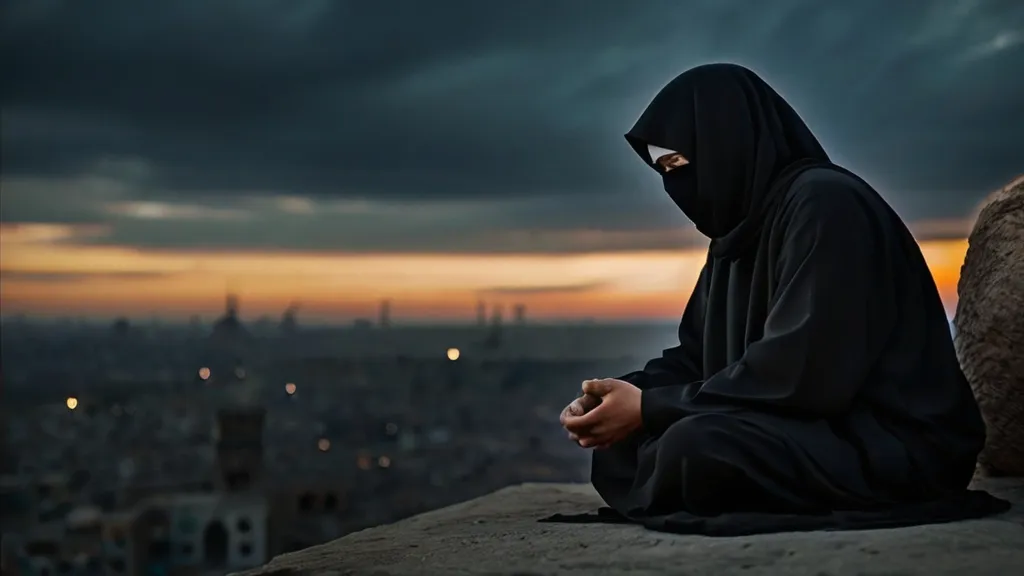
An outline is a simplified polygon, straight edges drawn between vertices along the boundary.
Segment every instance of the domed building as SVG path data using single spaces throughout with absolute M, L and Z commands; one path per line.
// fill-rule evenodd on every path
M 239 318 L 239 303 L 237 295 L 228 294 L 226 298 L 224 315 L 215 322 L 211 336 L 211 341 L 217 346 L 245 346 L 251 338 L 250 333 Z
M 203 365 L 198 376 L 205 384 L 217 387 L 222 393 L 222 398 L 228 405 L 238 407 L 253 407 L 262 405 L 263 395 L 262 384 L 256 373 L 254 362 L 257 353 L 255 349 L 257 343 L 252 334 L 240 319 L 238 297 L 233 294 L 227 295 L 224 315 L 216 321 L 211 332 L 203 358 Z

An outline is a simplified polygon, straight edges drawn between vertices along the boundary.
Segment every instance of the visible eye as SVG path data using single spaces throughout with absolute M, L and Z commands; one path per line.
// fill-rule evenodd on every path
M 664 172 L 669 172 L 675 169 L 689 164 L 689 160 L 685 156 L 680 153 L 675 153 L 671 154 L 667 154 L 658 158 L 656 162 L 657 166 Z

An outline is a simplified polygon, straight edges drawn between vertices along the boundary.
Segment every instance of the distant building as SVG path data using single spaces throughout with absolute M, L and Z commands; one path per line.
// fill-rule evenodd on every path
M 252 339 L 248 330 L 240 320 L 238 298 L 230 293 L 226 298 L 225 313 L 213 326 L 205 353 L 206 358 L 204 364 L 209 371 L 206 376 L 201 378 L 211 383 L 224 384 L 243 381 L 247 376 L 246 367 L 250 358 Z
M 478 327 L 486 327 L 487 323 L 487 307 L 485 301 L 481 301 L 477 303 L 476 314 L 476 319 Z
M 263 459 L 263 432 L 265 416 L 265 409 L 261 407 L 234 407 L 221 409 L 217 414 L 216 445 L 216 458 L 218 474 L 216 480 L 217 489 L 227 492 L 243 492 L 253 490 L 262 486 Z
M 285 311 L 282 317 L 280 328 L 281 334 L 287 336 L 294 335 L 298 330 L 297 314 L 298 310 L 298 304 L 291 304 Z
M 134 548 L 140 552 L 134 555 L 135 565 L 143 570 L 135 573 L 169 573 L 152 569 L 164 567 L 179 568 L 191 567 L 212 570 L 234 571 L 260 565 L 268 560 L 268 501 L 262 494 L 207 493 L 203 494 L 183 494 L 154 498 L 136 511 L 133 535 Z
M 12 451 L 8 438 L 8 432 L 9 428 L 8 419 L 8 415 L 6 411 L 0 411 L 0 474 L 7 474 L 14 473 L 18 468 L 16 452 Z M 4 404 L 7 392 L 2 365 L 0 365 L 0 405 Z
M 513 311 L 514 320 L 515 324 L 521 326 L 526 323 L 526 308 L 525 304 L 515 304 Z
M 266 336 L 271 334 L 277 326 L 273 319 L 268 315 L 261 315 L 251 326 L 250 331 L 254 334 L 260 336 Z
M 183 493 L 151 497 L 124 511 L 104 513 L 93 507 L 81 507 L 71 510 L 63 521 L 33 531 L 22 544 L 19 564 L 28 566 L 33 574 L 104 574 L 119 576 L 162 574 L 203 574 L 212 571 L 219 574 L 258 566 L 269 560 L 268 539 L 268 502 L 264 496 L 215 493 Z
M 3 513 L 0 517 L 0 533 L 6 534 L 25 531 L 35 524 L 35 520 L 38 516 L 37 499 L 34 493 L 35 487 L 21 475 L 11 473 L 0 476 L 0 500 L 3 504 Z
M 248 331 L 241 321 L 239 315 L 239 304 L 238 297 L 233 294 L 228 294 L 226 298 L 224 315 L 215 322 L 212 332 L 211 339 L 217 344 L 233 346 L 245 343 L 249 339 L 249 335 Z
M 391 326 L 391 301 L 386 299 L 380 302 L 379 309 L 379 321 L 378 323 L 381 328 L 386 328 Z
M 121 338 L 127 337 L 129 335 L 131 328 L 129 320 L 121 316 L 120 318 L 116 319 L 111 326 L 111 334 L 116 337 Z
M 484 342 L 484 347 L 493 349 L 501 347 L 503 339 L 503 307 L 499 304 L 494 306 L 492 310 L 491 323 L 487 336 Z
M 192 337 L 198 337 L 202 334 L 203 330 L 203 325 L 201 316 L 196 315 L 192 315 L 189 320 L 189 335 Z
M 342 513 L 349 505 L 345 492 L 330 479 L 314 482 L 304 476 L 273 487 L 264 470 L 264 443 L 265 411 L 256 398 L 243 399 L 231 392 L 232 401 L 216 413 L 213 435 L 215 462 L 213 474 L 197 480 L 129 484 L 116 487 L 110 504 L 84 505 L 72 474 L 46 474 L 31 478 L 0 474 L 0 528 L 5 537 L 0 542 L 0 560 L 4 573 L 54 576 L 79 574 L 120 576 L 143 575 L 177 576 L 231 573 L 262 565 L 274 556 L 341 536 L 344 524 Z M 217 386 L 244 389 L 254 388 L 251 379 Z

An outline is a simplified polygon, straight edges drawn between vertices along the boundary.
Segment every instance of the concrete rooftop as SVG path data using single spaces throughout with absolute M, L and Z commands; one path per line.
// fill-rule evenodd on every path
M 980 480 L 976 486 L 1014 502 L 1014 509 L 998 517 L 950 524 L 854 532 L 811 532 L 724 538 L 662 534 L 631 525 L 537 523 L 537 519 L 555 512 L 569 513 L 587 511 L 602 504 L 589 485 L 559 484 L 528 484 L 507 488 L 480 498 L 406 519 L 395 524 L 367 529 L 329 543 L 278 557 L 260 569 L 246 572 L 239 576 L 348 575 L 507 575 L 511 576 L 628 574 L 635 575 L 688 574 L 798 575 L 829 576 L 852 575 L 939 575 L 1006 576 L 1024 568 L 1024 478 Z

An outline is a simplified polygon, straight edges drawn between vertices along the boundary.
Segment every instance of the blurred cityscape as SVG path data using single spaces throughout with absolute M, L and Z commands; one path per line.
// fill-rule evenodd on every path
M 266 563 L 272 556 L 321 543 L 358 530 L 472 498 L 508 485 L 531 481 L 586 481 L 590 454 L 569 443 L 557 421 L 559 410 L 574 397 L 582 379 L 617 375 L 637 368 L 649 355 L 674 342 L 674 325 L 533 324 L 524 306 L 514 306 L 508 323 L 500 306 L 479 303 L 475 326 L 393 326 L 390 301 L 380 303 L 379 318 L 334 328 L 302 326 L 295 306 L 278 321 L 242 322 L 238 298 L 228 295 L 223 316 L 211 325 L 196 319 L 184 326 L 119 319 L 111 324 L 6 318 L 2 325 L 2 478 L 0 482 L 4 574 L 57 575 L 140 575 L 221 574 Z

